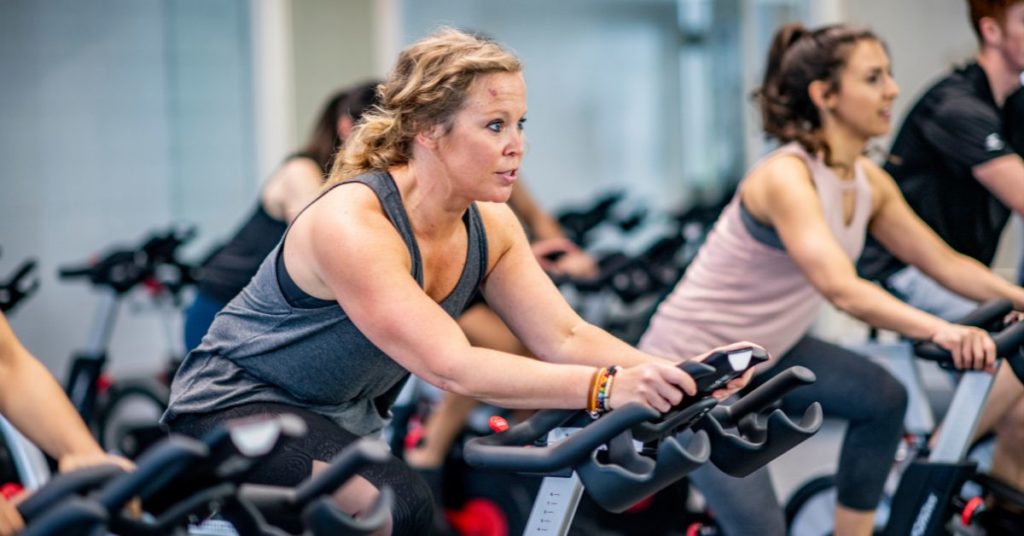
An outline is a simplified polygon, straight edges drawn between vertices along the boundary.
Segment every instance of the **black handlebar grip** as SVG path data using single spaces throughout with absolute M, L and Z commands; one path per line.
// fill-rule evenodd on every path
M 985 302 L 969 313 L 955 322 L 959 324 L 987 329 L 991 328 L 995 324 L 997 328 L 1004 317 L 1013 311 L 1013 304 L 1009 300 L 1001 299 L 996 299 Z
M 656 410 L 636 403 L 630 403 L 605 415 L 553 446 L 530 448 L 521 448 L 540 436 L 529 434 L 516 434 L 516 442 L 512 443 L 506 435 L 512 433 L 515 428 L 528 424 L 539 416 L 542 412 L 508 431 L 470 440 L 465 446 L 464 458 L 470 466 L 520 472 L 539 473 L 554 472 L 574 465 L 589 456 L 591 451 L 617 435 L 644 421 L 656 418 L 660 415 Z M 581 412 L 571 410 L 567 416 L 564 411 L 555 414 L 561 421 L 545 423 L 547 430 L 540 431 L 542 435 Z M 548 416 L 549 421 L 556 420 Z
M 115 479 L 98 492 L 95 499 L 109 513 L 119 511 L 128 501 L 137 496 L 145 500 L 172 481 L 191 465 L 209 455 L 209 449 L 198 441 L 182 436 L 171 436 L 148 450 L 138 459 L 135 470 Z
M 1021 354 L 1021 350 L 1024 345 L 1024 322 L 1018 322 L 1005 329 L 1001 332 L 993 336 L 998 356 L 1005 358 L 1019 380 L 1024 384 L 1024 355 Z M 914 345 L 914 351 L 917 356 L 924 359 L 937 362 L 941 366 L 945 368 L 953 368 L 952 353 L 932 342 L 921 342 Z
M 44 485 L 17 506 L 17 510 L 27 524 L 53 506 L 70 496 L 80 494 L 96 488 L 104 484 L 111 479 L 124 473 L 123 469 L 118 466 L 110 464 L 105 464 L 85 468 L 57 475 L 52 478 Z
M 93 266 L 72 266 L 63 266 L 58 269 L 58 278 L 65 280 L 85 277 L 89 277 L 94 269 Z

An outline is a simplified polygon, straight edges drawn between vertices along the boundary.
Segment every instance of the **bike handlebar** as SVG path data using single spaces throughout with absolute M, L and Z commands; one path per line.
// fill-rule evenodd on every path
M 594 449 L 626 430 L 642 422 L 659 417 L 657 410 L 635 403 L 631 403 L 606 414 L 562 441 L 553 445 L 531 448 L 521 448 L 541 438 L 546 433 L 585 413 L 577 410 L 544 410 L 504 432 L 472 439 L 465 445 L 464 458 L 469 465 L 484 468 L 531 473 L 547 473 L 561 471 L 587 458 Z
M 1024 341 L 1024 321 L 1006 326 L 1002 325 L 1002 319 L 1013 310 L 1012 304 L 1006 300 L 994 300 L 983 304 L 956 323 L 984 328 L 994 328 L 993 340 L 996 346 L 997 356 L 1005 359 L 1019 380 L 1024 384 L 1024 356 L 1021 352 Z M 944 368 L 955 368 L 951 352 L 930 341 L 924 341 L 914 344 L 914 352 L 920 358 L 936 362 Z
M 17 510 L 26 523 L 33 521 L 52 506 L 69 497 L 83 493 L 101 486 L 113 478 L 123 474 L 125 470 L 115 465 L 98 465 L 80 469 L 66 473 L 59 474 L 51 478 L 47 483 L 18 505 Z
M 193 226 L 178 226 L 151 233 L 136 246 L 131 248 L 111 250 L 96 260 L 83 264 L 62 265 L 58 270 L 58 277 L 63 280 L 88 278 L 94 286 L 107 287 L 119 293 L 124 293 L 147 281 L 154 280 L 166 287 L 174 294 L 186 285 L 194 282 L 193 266 L 182 261 L 178 257 L 179 248 L 192 240 L 196 234 Z M 166 268 L 171 268 L 174 273 L 168 278 Z
M 0 282 L 0 311 L 5 313 L 12 310 L 21 301 L 36 291 L 39 287 L 40 281 L 33 273 L 36 267 L 36 262 L 33 258 L 23 262 L 15 271 L 13 275 L 4 282 Z

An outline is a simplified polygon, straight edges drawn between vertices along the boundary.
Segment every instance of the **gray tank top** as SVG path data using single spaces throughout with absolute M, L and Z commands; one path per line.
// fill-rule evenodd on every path
M 288 233 L 266 258 L 249 284 L 218 314 L 201 344 L 186 357 L 172 384 L 170 402 L 161 422 L 169 422 L 182 415 L 207 413 L 249 403 L 283 403 L 302 407 L 326 416 L 346 430 L 359 435 L 376 434 L 387 422 L 390 408 L 408 372 L 369 341 L 352 322 L 338 303 L 312 299 L 297 303 L 288 300 L 280 284 L 291 279 L 278 271 L 285 265 L 277 261 Z M 487 271 L 487 241 L 477 207 L 472 203 L 463 218 L 468 234 L 468 249 L 462 274 L 453 291 L 440 304 L 449 315 L 457 317 L 473 297 Z M 387 172 L 376 172 L 359 176 L 335 187 L 358 181 L 376 192 L 384 211 L 409 248 L 412 259 L 412 275 L 423 288 L 422 259 L 396 184 Z

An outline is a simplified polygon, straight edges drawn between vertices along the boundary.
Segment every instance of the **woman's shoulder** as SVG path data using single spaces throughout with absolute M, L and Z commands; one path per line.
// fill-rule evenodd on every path
M 356 218 L 361 220 L 367 216 L 367 212 L 379 213 L 384 216 L 380 197 L 371 184 L 363 181 L 357 177 L 340 182 L 324 185 L 320 198 L 310 206 L 310 210 L 322 218 L 327 217 L 341 219 Z
M 805 158 L 799 152 L 778 150 L 769 154 L 750 170 L 744 180 L 743 190 L 761 190 L 788 189 L 803 184 L 812 185 L 811 170 Z

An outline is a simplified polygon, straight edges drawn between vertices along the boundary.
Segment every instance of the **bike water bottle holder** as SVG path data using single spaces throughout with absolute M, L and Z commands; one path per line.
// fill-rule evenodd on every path
M 744 477 L 765 465 L 815 434 L 822 424 L 822 410 L 819 402 L 812 403 L 805 411 L 799 422 L 795 422 L 779 409 L 773 410 L 766 419 L 758 418 L 758 414 L 794 388 L 815 382 L 814 373 L 803 367 L 793 367 L 784 371 L 731 405 L 716 408 L 706 417 L 695 424 L 694 428 L 707 433 L 711 446 L 710 460 L 717 467 L 731 476 Z M 736 428 L 737 434 L 726 430 Z
M 627 431 L 614 438 L 608 443 L 607 457 L 604 461 L 601 451 L 594 452 L 586 462 L 574 467 L 584 485 L 588 495 L 601 507 L 613 513 L 621 513 L 645 498 L 661 490 L 699 467 L 708 460 L 711 450 L 706 432 L 699 432 L 692 436 L 684 448 L 678 436 L 670 436 L 660 441 L 653 458 L 635 451 L 633 435 Z

